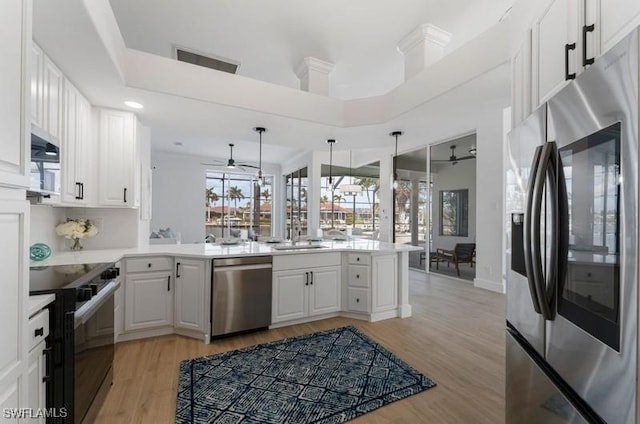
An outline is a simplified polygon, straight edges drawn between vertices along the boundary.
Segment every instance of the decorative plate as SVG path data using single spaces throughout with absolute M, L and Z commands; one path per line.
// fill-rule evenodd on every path
M 34 243 L 30 248 L 30 259 L 36 261 L 41 261 L 47 259 L 51 254 L 51 248 L 47 244 L 41 243 Z

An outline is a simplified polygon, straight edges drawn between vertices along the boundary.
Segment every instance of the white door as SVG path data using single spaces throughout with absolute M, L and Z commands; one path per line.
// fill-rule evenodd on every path
M 99 114 L 99 177 L 99 204 L 105 206 L 133 206 L 135 195 L 133 191 L 135 145 L 135 117 L 132 113 L 105 109 L 100 109 Z
M 25 138 L 28 132 L 29 102 L 30 97 L 28 93 L 30 76 L 27 72 L 28 49 L 31 43 L 30 23 L 30 14 L 29 1 L 13 0 L 7 0 L 2 2 L 0 17 L 0 58 L 0 122 L 0 185 L 25 188 L 29 186 L 27 175 L 30 158 L 29 153 L 30 142 Z
M 207 331 L 205 328 L 206 278 L 206 269 L 204 260 L 181 258 L 176 258 L 176 264 L 175 315 L 175 327 L 203 332 Z
M 585 11 L 581 5 L 583 0 L 555 0 L 535 22 L 533 30 L 533 68 L 532 73 L 533 91 L 533 108 L 535 109 L 566 85 L 569 80 L 567 74 L 578 74 L 582 68 L 581 55 L 582 42 L 579 36 L 578 24 L 584 20 L 579 18 L 579 13 Z M 565 61 L 565 57 L 568 58 L 568 67 Z
M 31 111 L 31 123 L 43 130 L 43 106 L 44 60 L 44 54 L 41 48 L 33 42 L 31 44 L 31 60 L 30 64 L 31 72 L 31 92 L 31 103 L 30 107 Z
M 640 24 L 640 3 L 636 0 L 600 0 L 600 37 L 602 52 L 606 52 L 631 31 Z
M 173 325 L 173 279 L 171 274 L 167 272 L 153 272 L 149 273 L 127 274 L 125 281 L 125 331 L 156 328 Z
M 44 350 L 47 344 L 43 341 L 36 346 L 29 354 L 28 359 L 27 382 L 27 398 L 25 407 L 30 408 L 34 411 L 43 410 L 46 406 L 46 384 L 44 380 L 46 370 Z M 45 420 L 44 416 L 27 420 L 24 422 L 44 424 Z
M 297 270 L 293 271 L 281 271 L 273 273 L 272 318 L 272 323 L 276 323 L 293 319 L 303 318 L 307 316 L 307 281 L 308 275 L 304 271 Z
M 50 140 L 59 144 L 61 136 L 62 118 L 63 79 L 63 74 L 46 54 L 44 57 L 44 89 L 43 93 L 44 103 L 44 130 L 50 136 Z
M 87 204 L 86 184 L 87 180 L 87 167 L 90 159 L 88 153 L 90 109 L 90 104 L 69 81 L 65 81 L 64 94 L 63 135 L 61 145 L 61 167 L 62 189 L 61 193 L 63 202 L 67 203 L 82 204 Z
M 317 268 L 311 270 L 309 290 L 309 315 L 315 315 L 339 311 L 341 303 L 340 301 L 341 287 L 340 281 L 341 267 L 337 266 Z
M 373 310 L 375 312 L 397 308 L 397 255 L 388 255 L 386 256 L 377 256 L 373 257 L 372 270 Z

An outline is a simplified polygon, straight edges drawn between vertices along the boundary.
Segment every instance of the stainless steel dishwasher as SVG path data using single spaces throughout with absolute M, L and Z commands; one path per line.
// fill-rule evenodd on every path
M 212 336 L 217 336 L 254 329 L 268 327 L 271 322 L 272 284 L 272 256 L 253 256 L 251 257 L 241 257 L 217 259 L 213 259 L 212 298 L 211 318 Z

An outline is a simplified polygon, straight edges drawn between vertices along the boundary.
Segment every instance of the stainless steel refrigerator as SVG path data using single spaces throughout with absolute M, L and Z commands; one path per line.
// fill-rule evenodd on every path
M 638 253 L 638 208 L 639 34 L 636 30 L 570 83 L 509 134 L 509 168 L 507 172 L 508 246 L 506 366 L 506 424 L 593 423 L 639 423 L 637 410 Z

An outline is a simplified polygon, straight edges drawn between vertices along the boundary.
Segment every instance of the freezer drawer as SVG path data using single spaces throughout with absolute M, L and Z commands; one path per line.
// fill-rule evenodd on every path
M 513 335 L 507 329 L 506 342 L 506 424 L 586 424 L 594 422 L 602 422 L 592 418 L 588 420 L 581 415 L 589 413 L 579 412 L 556 385 L 533 359 Z

